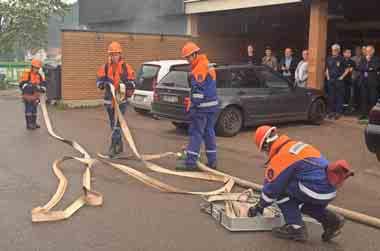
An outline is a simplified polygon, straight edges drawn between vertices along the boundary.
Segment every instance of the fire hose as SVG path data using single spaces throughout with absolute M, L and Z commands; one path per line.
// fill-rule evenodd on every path
M 205 197 L 207 201 L 220 200 L 225 201 L 227 213 L 231 210 L 232 204 L 230 202 L 239 200 L 241 194 L 233 194 L 231 191 L 234 185 L 252 189 L 257 192 L 261 191 L 263 186 L 210 168 L 198 161 L 197 166 L 202 172 L 179 172 L 164 168 L 150 161 L 177 154 L 171 152 L 149 155 L 141 155 L 137 148 L 131 132 L 116 102 L 115 109 L 115 115 L 119 121 L 124 136 L 137 159 L 141 161 L 147 169 L 163 174 L 179 176 L 196 179 L 220 182 L 225 183 L 222 187 L 216 190 L 207 192 L 194 192 L 175 187 L 160 181 L 124 164 L 117 164 L 112 162 L 102 155 L 98 153 L 98 159 L 94 159 L 82 146 L 75 141 L 65 139 L 55 133 L 51 124 L 46 105 L 45 96 L 41 96 L 41 108 L 46 126 L 50 135 L 56 139 L 71 146 L 83 155 L 80 157 L 64 157 L 54 162 L 52 168 L 59 181 L 58 187 L 55 193 L 50 200 L 43 206 L 32 209 L 31 213 L 33 222 L 38 222 L 55 221 L 67 219 L 72 216 L 75 212 L 85 205 L 92 206 L 100 206 L 103 202 L 103 195 L 91 189 L 91 170 L 94 164 L 99 161 L 123 172 L 133 177 L 151 187 L 164 192 L 184 194 L 199 195 Z M 66 178 L 61 171 L 60 166 L 63 162 L 70 159 L 78 161 L 84 165 L 85 169 L 82 180 L 83 194 L 68 207 L 64 210 L 52 210 L 61 200 L 66 190 L 68 182 Z M 380 219 L 350 210 L 331 205 L 329 205 L 328 209 L 342 215 L 349 220 L 372 227 L 380 229 Z M 114 100 L 116 100 L 115 89 L 110 85 Z

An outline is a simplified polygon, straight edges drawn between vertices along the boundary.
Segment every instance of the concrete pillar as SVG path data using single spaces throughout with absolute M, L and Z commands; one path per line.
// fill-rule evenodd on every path
M 308 87 L 310 88 L 323 89 L 325 72 L 326 50 L 327 37 L 328 11 L 328 0 L 311 0 L 310 16 L 309 39 L 309 66 Z
M 196 14 L 192 14 L 187 16 L 187 35 L 194 36 L 192 37 L 197 37 L 199 36 L 198 27 L 199 27 L 198 24 L 199 16 Z

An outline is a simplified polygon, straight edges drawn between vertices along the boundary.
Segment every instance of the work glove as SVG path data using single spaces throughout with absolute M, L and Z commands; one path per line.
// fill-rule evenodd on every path
M 184 100 L 185 111 L 188 112 L 190 111 L 191 103 L 191 99 L 189 97 L 185 97 Z
M 135 89 L 136 86 L 134 81 L 133 80 L 129 80 L 125 82 L 126 96 L 128 98 L 133 96 Z
M 40 104 L 40 99 L 38 98 L 34 100 L 34 105 L 36 105 Z
M 19 84 L 19 86 L 20 90 L 23 91 L 26 86 L 29 85 L 30 85 L 30 83 L 26 81 L 22 82 Z
M 37 91 L 41 93 L 46 93 L 46 87 L 44 86 L 39 85 L 37 88 Z
M 104 82 L 100 82 L 98 85 L 98 87 L 100 90 L 104 90 L 105 86 Z
M 264 215 L 263 214 L 264 209 L 260 204 L 259 202 L 256 206 L 252 207 L 251 206 L 248 210 L 248 217 L 255 217 L 260 214 L 260 215 Z

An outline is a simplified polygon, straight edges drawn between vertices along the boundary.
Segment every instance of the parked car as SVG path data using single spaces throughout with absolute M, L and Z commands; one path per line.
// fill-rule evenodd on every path
M 156 85 L 172 68 L 174 66 L 188 65 L 187 60 L 165 60 L 161 61 L 155 61 L 143 63 L 140 68 L 137 75 L 136 82 L 136 89 L 133 96 L 131 98 L 131 103 L 135 110 L 140 113 L 146 113 L 151 112 L 151 104 L 153 100 L 153 91 Z
M 307 120 L 319 125 L 324 119 L 326 111 L 326 100 L 322 91 L 295 87 L 295 85 L 284 78 L 278 73 L 265 66 L 251 65 L 221 65 L 215 67 L 217 74 L 217 88 L 220 104 L 220 109 L 215 127 L 218 135 L 225 136 L 232 136 L 238 133 L 242 127 L 266 123 L 272 123 L 288 121 Z M 156 88 L 154 93 L 153 114 L 160 118 L 165 118 L 171 120 L 176 127 L 184 127 L 190 122 L 184 110 L 184 99 L 189 96 L 190 88 L 188 77 L 188 69 L 183 67 L 174 67 L 159 83 Z
M 375 153 L 379 161 L 380 161 L 380 103 L 378 102 L 371 110 L 369 116 L 369 122 L 366 128 L 365 133 L 365 139 L 367 147 L 370 152 Z

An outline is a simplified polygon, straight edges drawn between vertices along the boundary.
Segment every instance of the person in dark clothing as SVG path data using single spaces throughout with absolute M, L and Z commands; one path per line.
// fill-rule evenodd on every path
M 256 58 L 254 54 L 255 51 L 254 48 L 253 44 L 249 44 L 247 47 L 247 56 L 245 60 L 247 63 L 251 64 L 255 64 L 257 63 Z
M 380 60 L 378 57 L 374 56 L 375 50 L 374 46 L 370 45 L 366 47 L 366 56 L 362 60 L 359 65 L 358 69 L 360 73 L 360 79 L 361 101 L 361 117 L 358 119 L 364 122 L 368 120 L 368 115 L 370 110 L 376 103 L 379 96 L 379 89 L 378 91 L 379 86 L 380 66 Z
M 280 61 L 280 68 L 279 70 L 282 75 L 291 81 L 294 82 L 295 76 L 295 72 L 297 68 L 298 62 L 293 56 L 293 52 L 291 48 L 286 48 L 285 51 L 284 56 Z
M 345 93 L 344 100 L 345 108 L 346 106 L 348 112 L 352 110 L 353 102 L 353 86 L 352 75 L 353 71 L 356 67 L 356 66 L 355 62 L 351 59 L 352 55 L 352 54 L 350 49 L 345 49 L 343 54 L 344 58 L 344 69 L 348 71 L 343 80 L 344 80 Z
M 339 119 L 343 112 L 343 106 L 345 91 L 343 78 L 348 74 L 348 70 L 345 69 L 343 57 L 340 55 L 341 47 L 337 44 L 332 45 L 332 54 L 327 60 L 327 65 L 326 74 L 327 84 L 329 103 L 329 111 L 328 118 L 333 119 Z
M 267 46 L 266 48 L 265 46 L 265 55 L 262 59 L 262 65 L 265 65 L 271 68 L 275 71 L 279 70 L 278 69 L 278 61 L 276 57 L 274 55 L 273 57 L 273 52 L 271 47 Z
M 352 71 L 353 91 L 353 107 L 355 110 L 359 110 L 361 101 L 360 92 L 360 73 L 358 70 L 359 65 L 362 59 L 364 58 L 362 52 L 362 48 L 361 46 L 357 46 L 355 49 L 355 56 L 352 57 L 352 59 L 355 63 L 356 67 L 355 66 L 353 73 Z

